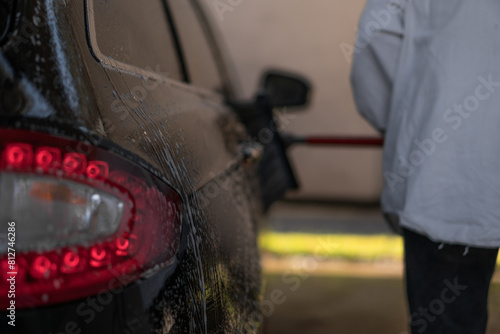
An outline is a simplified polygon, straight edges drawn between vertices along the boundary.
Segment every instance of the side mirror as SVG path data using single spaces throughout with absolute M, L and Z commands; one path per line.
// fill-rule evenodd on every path
M 273 113 L 275 108 L 294 107 L 305 106 L 309 101 L 311 86 L 307 80 L 299 76 L 279 71 L 272 70 L 264 73 L 261 80 L 258 91 L 254 99 L 249 101 L 225 101 L 233 109 L 246 128 L 252 140 L 260 143 L 264 147 L 258 167 L 260 181 L 262 202 L 266 210 L 272 203 L 281 198 L 288 189 L 298 189 L 298 184 L 292 166 L 287 156 L 285 143 L 282 138 Z M 267 136 L 263 136 L 264 132 Z
M 306 79 L 299 76 L 275 70 L 271 70 L 264 73 L 262 77 L 259 93 L 265 95 L 271 108 L 284 107 L 293 107 L 306 106 L 308 103 L 311 90 L 311 85 Z

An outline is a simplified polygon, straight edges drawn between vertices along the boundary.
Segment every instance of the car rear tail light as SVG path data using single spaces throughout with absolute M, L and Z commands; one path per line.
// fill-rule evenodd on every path
M 105 149 L 71 140 L 29 131 L 0 129 L 0 237 L 0 261 L 4 283 L 0 287 L 0 307 L 7 307 L 9 302 L 6 280 L 9 276 L 8 246 L 6 237 L 8 222 L 14 221 L 16 225 L 15 237 L 16 307 L 30 307 L 67 301 L 95 294 L 104 290 L 115 289 L 147 275 L 172 262 L 180 243 L 181 225 L 181 202 L 179 196 L 164 183 L 143 168 Z

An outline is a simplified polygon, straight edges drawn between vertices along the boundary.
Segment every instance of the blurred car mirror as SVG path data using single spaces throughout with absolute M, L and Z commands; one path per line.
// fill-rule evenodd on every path
M 266 96 L 268 104 L 271 108 L 294 107 L 300 107 L 308 105 L 311 89 L 311 85 L 308 80 L 297 75 L 274 70 L 270 70 L 265 72 L 262 76 L 261 83 L 259 90 L 259 95 L 262 94 Z

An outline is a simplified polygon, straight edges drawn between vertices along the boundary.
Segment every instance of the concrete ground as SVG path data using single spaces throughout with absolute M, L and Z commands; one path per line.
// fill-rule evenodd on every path
M 367 206 L 320 204 L 297 202 L 278 202 L 272 207 L 268 217 L 268 225 L 273 231 L 282 232 L 329 233 L 360 234 L 366 235 L 373 234 L 390 234 L 390 230 L 383 220 L 380 209 L 376 205 Z
M 273 311 L 264 323 L 264 333 L 269 334 L 327 334 L 331 333 L 340 334 L 383 334 L 408 334 L 406 308 L 404 297 L 404 285 L 401 277 L 383 277 L 357 276 L 346 273 L 337 273 L 317 275 L 313 274 L 302 280 L 300 286 L 294 291 L 283 279 L 283 273 L 267 273 L 265 277 L 267 285 L 265 300 L 271 300 L 271 292 L 277 289 L 284 292 L 285 299 L 282 305 L 276 305 Z M 490 317 L 488 334 L 500 334 L 500 284 L 494 283 L 491 288 L 490 295 Z
M 321 334 L 328 333 L 351 334 L 378 333 L 408 334 L 402 263 L 351 263 L 335 261 L 319 261 L 303 256 L 279 258 L 265 253 L 263 259 L 265 292 L 264 297 L 265 313 L 264 334 Z M 389 233 L 380 216 L 380 212 L 375 208 L 366 208 L 338 207 L 312 204 L 302 205 L 295 203 L 281 203 L 274 207 L 269 216 L 269 224 L 271 228 L 280 231 L 295 231 L 319 233 L 351 233 L 368 234 Z M 498 271 L 490 292 L 490 317 L 488 334 L 500 334 L 500 274 Z

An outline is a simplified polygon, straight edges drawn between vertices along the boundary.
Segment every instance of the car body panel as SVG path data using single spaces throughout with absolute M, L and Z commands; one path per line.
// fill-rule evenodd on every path
M 17 310 L 18 333 L 50 333 L 75 331 L 80 328 L 85 333 L 202 332 L 255 332 L 258 325 L 253 316 L 257 309 L 260 292 L 260 267 L 256 239 L 256 221 L 260 212 L 255 167 L 243 164 L 239 157 L 239 144 L 249 137 L 238 118 L 224 103 L 224 96 L 165 77 L 161 74 L 124 68 L 102 61 L 92 48 L 92 32 L 89 28 L 86 1 L 30 1 L 20 0 L 16 2 L 17 19 L 14 29 L 3 43 L 0 55 L 0 77 L 3 97 L 0 108 L 3 127 L 30 129 L 73 138 L 115 151 L 131 161 L 153 171 L 179 194 L 184 202 L 182 215 L 183 231 L 181 247 L 174 262 L 167 267 L 122 289 L 111 291 L 111 302 L 101 303 L 91 318 L 87 299 L 33 309 Z M 13 331 L 3 322 L 0 329 Z

